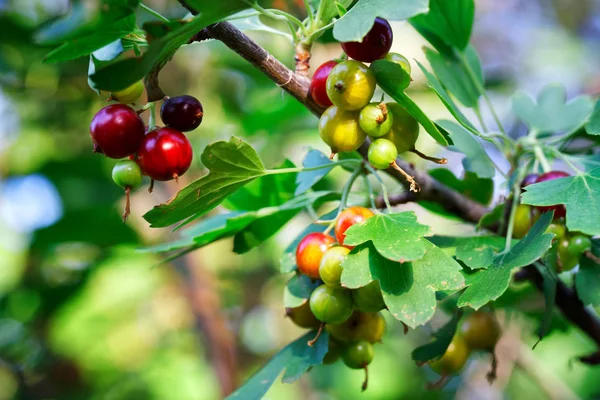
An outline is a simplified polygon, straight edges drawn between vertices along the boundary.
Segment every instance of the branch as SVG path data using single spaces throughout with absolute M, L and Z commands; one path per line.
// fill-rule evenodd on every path
M 313 113 L 318 116 L 323 112 L 322 108 L 315 104 L 309 94 L 309 79 L 296 74 L 276 59 L 249 37 L 227 22 L 221 22 L 205 29 L 209 36 L 224 43 L 228 47 L 255 66 L 278 85 L 307 107 Z M 437 181 L 424 171 L 416 170 L 413 165 L 399 159 L 395 162 L 409 174 L 415 178 L 421 187 L 421 191 L 415 195 L 415 200 L 427 200 L 438 202 L 447 210 L 467 221 L 477 223 L 489 210 L 484 206 L 472 200 Z M 586 309 L 573 291 L 564 285 L 558 285 L 556 296 L 556 305 L 569 320 L 575 324 L 600 346 L 600 323 L 597 318 Z M 531 280 L 537 286 L 542 278 L 538 271 L 529 269 L 527 279 Z M 405 179 L 395 170 L 391 168 L 385 171 L 405 186 Z M 366 158 L 369 143 L 365 142 L 358 151 Z M 183 4 L 185 0 L 179 0 Z

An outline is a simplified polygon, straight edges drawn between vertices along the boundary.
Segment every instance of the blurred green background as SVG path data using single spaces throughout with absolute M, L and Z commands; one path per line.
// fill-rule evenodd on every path
M 123 192 L 111 180 L 110 173 L 115 161 L 93 153 L 88 131 L 92 116 L 106 103 L 107 93 L 98 96 L 87 86 L 87 58 L 58 66 L 41 62 L 48 49 L 35 46 L 31 36 L 39 25 L 68 11 L 68 0 L 0 0 L 0 399 L 217 399 L 237 386 L 279 349 L 303 333 L 283 317 L 282 294 L 287 277 L 277 272 L 281 252 L 310 221 L 308 215 L 298 216 L 265 244 L 242 256 L 233 253 L 231 240 L 223 240 L 170 263 L 161 263 L 161 258 L 138 250 L 176 237 L 169 229 L 150 229 L 140 215 L 204 173 L 199 155 L 206 144 L 235 135 L 251 143 L 270 167 L 288 158 L 298 165 L 309 146 L 327 152 L 317 133 L 317 120 L 300 105 L 230 50 L 215 41 L 183 47 L 161 73 L 161 86 L 168 95 L 192 94 L 202 101 L 206 113 L 201 127 L 188 135 L 196 152 L 192 168 L 179 182 L 159 183 L 151 195 L 142 187 L 133 194 L 130 220 L 124 225 L 119 217 L 124 203 Z M 315 368 L 293 386 L 276 383 L 266 397 L 272 399 L 551 398 L 600 396 L 600 371 L 569 361 L 595 349 L 585 335 L 565 324 L 557 313 L 551 334 L 532 352 L 544 299 L 529 286 L 517 286 L 503 298 L 500 314 L 506 333 L 500 344 L 500 379 L 491 387 L 484 381 L 490 358 L 475 355 L 466 369 L 443 390 L 425 391 L 425 385 L 438 377 L 427 367 L 417 368 L 409 353 L 446 320 L 442 312 L 428 326 L 403 334 L 401 325 L 390 320 L 384 344 L 377 346 L 368 391 L 361 394 L 362 372 L 347 369 L 341 364 Z M 473 42 L 481 56 L 493 100 L 514 136 L 524 132 L 510 114 L 508 97 L 517 87 L 533 93 L 548 82 L 562 82 L 570 94 L 596 94 L 600 89 L 600 2 L 591 0 L 478 0 Z M 426 63 L 420 47 L 426 43 L 405 23 L 394 23 L 394 50 Z M 415 71 L 410 93 L 433 118 L 449 117 L 439 101 L 426 87 L 419 71 Z M 248 33 L 288 65 L 293 65 L 293 48 L 284 38 L 263 33 Z M 455 221 L 432 216 L 416 206 L 411 206 L 439 232 L 462 232 L 467 228 Z M 187 15 L 175 0 L 148 0 L 144 2 L 172 19 Z M 341 54 L 339 44 L 316 44 L 312 66 Z M 302 1 L 279 1 L 275 5 L 303 17 Z M 340 170 L 322 184 L 339 188 L 345 177 Z M 461 175 L 460 155 L 448 152 L 451 170 Z M 432 154 L 441 150 L 422 137 L 418 145 Z M 153 17 L 140 13 L 139 25 Z M 498 195 L 502 194 L 503 184 L 497 181 Z M 392 193 L 401 189 L 390 183 Z

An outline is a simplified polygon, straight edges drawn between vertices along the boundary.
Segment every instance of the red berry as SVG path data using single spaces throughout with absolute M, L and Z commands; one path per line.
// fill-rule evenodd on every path
M 161 120 L 169 127 L 171 127 L 183 132 L 187 132 L 195 129 L 201 124 L 203 116 L 203 108 L 199 100 L 192 96 L 187 95 L 183 95 L 166 99 L 161 108 Z
M 140 143 L 144 137 L 145 131 L 144 123 L 135 110 L 125 105 L 119 104 L 114 104 L 102 108 L 94 117 L 90 126 L 90 133 L 94 146 L 94 151 L 102 153 L 108 157 L 117 159 L 126 157 L 136 152 Z
M 154 180 L 165 181 L 176 179 L 187 171 L 191 164 L 193 153 L 191 145 L 189 141 L 184 134 L 172 128 L 163 127 L 149 132 L 144 138 L 139 147 L 138 154 L 138 163 L 144 173 Z
M 314 73 L 310 85 L 309 91 L 314 101 L 319 105 L 326 108 L 333 105 L 327 94 L 326 87 L 327 78 L 328 78 L 331 71 L 339 62 L 335 60 L 331 60 L 324 63 L 320 66 L 317 69 Z
M 391 48 L 393 39 L 393 33 L 390 25 L 387 20 L 380 18 L 376 18 L 374 24 L 374 25 L 361 42 L 348 42 L 342 43 L 342 47 L 346 54 L 352 59 L 364 62 L 372 62 L 385 57 Z
M 527 186 L 536 183 L 539 176 L 538 174 L 528 174 L 523 180 L 521 183 L 521 188 L 522 190 Z
M 348 208 L 341 212 L 337 219 L 334 231 L 337 239 L 339 243 L 343 245 L 346 236 L 345 231 L 351 226 L 357 223 L 361 223 L 375 214 L 369 209 L 364 207 L 357 206 L 353 206 Z M 346 247 L 353 248 L 352 246 L 348 246 Z
M 331 236 L 321 233 L 315 233 L 317 232 L 306 235 L 300 242 L 296 250 L 296 263 L 299 270 L 304 274 L 314 279 L 319 279 L 319 266 L 324 253 L 332 246 L 335 240 Z
M 554 219 L 563 218 L 566 216 L 566 208 L 561 204 L 558 205 L 550 206 L 538 206 L 537 209 L 542 213 L 548 212 L 554 210 Z M 535 182 L 538 183 L 566 177 L 571 176 L 567 173 L 562 171 L 550 171 L 539 176 Z

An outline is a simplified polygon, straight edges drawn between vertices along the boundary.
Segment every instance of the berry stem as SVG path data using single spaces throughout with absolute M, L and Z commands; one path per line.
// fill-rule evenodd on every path
M 438 158 L 426 155 L 415 148 L 413 147 L 410 151 L 418 156 L 423 159 L 434 162 L 438 164 L 447 164 L 448 160 L 445 158 Z
M 316 336 L 311 340 L 307 342 L 307 343 L 309 347 L 313 347 L 316 342 L 322 333 L 323 330 L 325 326 L 325 323 L 321 323 L 317 332 Z
M 150 185 L 148 189 L 148 193 L 152 193 L 154 188 L 154 183 L 155 183 L 154 179 L 151 179 L 150 181 Z
M 367 389 L 368 385 L 368 378 L 369 376 L 368 371 L 368 367 L 366 364 L 363 368 L 365 373 L 365 378 L 364 380 L 361 388 L 363 392 Z
M 410 191 L 416 192 L 420 192 L 420 187 L 416 181 L 415 181 L 413 176 L 411 176 L 398 166 L 396 162 L 394 160 L 390 166 L 402 174 L 405 178 L 410 184 Z
M 486 377 L 488 381 L 488 382 L 491 386 L 497 378 L 498 360 L 496 356 L 494 351 L 492 351 L 491 354 L 491 368 L 489 372 L 487 373 Z
M 149 107 L 150 111 L 149 118 L 148 126 L 148 130 L 149 132 L 153 130 L 156 126 L 156 115 L 155 111 L 156 111 L 155 103 L 151 102 Z
M 362 171 L 362 167 L 358 166 L 353 172 L 346 183 L 343 189 L 340 204 L 338 213 L 342 211 L 346 207 L 349 194 L 356 179 L 361 175 Z
M 124 213 L 123 212 L 122 217 L 123 223 L 126 223 L 127 219 L 130 214 L 130 200 L 131 186 L 130 188 L 129 186 L 125 188 L 125 197 L 126 201 Z
M 593 261 L 597 264 L 600 265 L 600 257 L 595 256 L 592 252 L 591 250 L 588 250 L 584 252 L 584 255 L 588 258 Z
M 388 212 L 391 213 L 392 211 L 392 207 L 390 203 L 387 188 L 381 177 L 380 177 L 378 173 L 370 164 L 366 163 L 365 166 L 373 175 L 377 179 L 381 186 L 382 192 L 382 196 Z

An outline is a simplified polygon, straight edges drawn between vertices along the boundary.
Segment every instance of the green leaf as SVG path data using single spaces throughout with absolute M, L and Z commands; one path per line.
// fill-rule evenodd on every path
M 230 23 L 238 29 L 242 31 L 249 31 L 264 32 L 281 36 L 287 39 L 291 42 L 293 42 L 293 38 L 289 33 L 275 29 L 263 23 L 258 15 L 252 15 L 256 11 L 252 9 L 250 10 L 245 10 L 232 15 Z
M 153 227 L 165 227 L 182 221 L 189 218 L 197 218 L 219 205 L 223 200 L 244 185 L 259 177 L 264 176 L 267 172 L 260 158 L 252 147 L 240 139 L 232 137 L 229 142 L 221 141 L 208 145 L 202 155 L 202 163 L 211 171 L 207 175 L 193 182 L 184 188 L 166 203 L 155 207 L 143 216 Z
M 295 195 L 301 194 L 307 191 L 329 173 L 333 167 L 329 168 L 325 168 L 312 171 L 304 171 L 297 174 L 296 181 Z M 331 164 L 332 163 L 326 155 L 319 151 L 313 149 L 308 152 L 303 161 L 303 167 L 308 168 Z
M 395 1 L 383 0 L 361 0 L 354 5 L 334 26 L 333 32 L 335 39 L 341 42 L 357 41 L 361 41 L 373 26 L 376 17 L 380 17 L 392 21 L 402 21 L 414 16 L 428 11 L 428 0 Z
M 493 262 L 495 254 L 504 249 L 505 243 L 505 238 L 498 236 L 486 235 L 488 236 L 455 237 L 435 236 L 428 239 L 434 244 L 442 248 L 455 248 L 455 257 L 466 265 L 472 269 L 488 268 Z M 513 240 L 514 245 L 519 241 Z
M 411 18 L 410 22 L 417 31 L 423 36 L 440 52 L 448 52 L 448 46 L 463 50 L 466 48 L 469 42 L 474 19 L 475 11 L 474 0 L 430 0 L 429 5 L 430 9 L 428 13 Z
M 71 6 L 69 14 L 45 26 L 36 32 L 35 37 L 35 41 L 41 45 L 45 45 L 62 44 L 73 39 L 80 39 L 88 34 L 101 36 L 105 28 L 110 26 L 116 21 L 132 15 L 135 11 L 139 3 L 139 0 L 91 0 L 74 2 Z M 101 45 L 96 48 L 103 47 Z
M 279 375 L 285 370 L 282 380 L 285 383 L 291 383 L 295 381 L 310 368 L 313 366 L 322 364 L 322 360 L 328 350 L 328 334 L 324 331 L 312 348 L 306 343 L 313 338 L 315 333 L 310 331 L 295 341 L 291 343 L 274 356 L 270 361 L 239 388 L 234 393 L 227 397 L 228 400 L 238 399 L 249 400 L 258 400 L 263 398 Z
M 346 232 L 346 236 L 344 240 L 344 244 L 352 246 L 356 246 L 363 243 L 371 242 L 380 255 L 394 261 L 401 262 L 417 260 L 423 257 L 430 247 L 430 243 L 423 237 L 431 231 L 428 226 L 419 224 L 416 216 L 413 211 L 390 214 L 378 214 L 368 219 L 361 223 L 352 225 Z
M 500 222 L 504 216 L 505 208 L 505 204 L 501 203 L 493 208 L 491 211 L 483 215 L 479 221 L 477 225 L 478 229 L 491 227 Z
M 477 106 L 480 95 L 479 90 L 471 78 L 467 70 L 459 58 L 446 56 L 425 47 L 424 52 L 436 76 L 445 88 L 461 102 L 464 106 L 472 108 Z M 465 51 L 465 57 L 479 82 L 483 87 L 483 79 L 481 65 L 476 51 L 472 46 L 468 46 Z
M 136 19 L 134 14 L 131 14 L 126 17 L 103 26 L 102 30 L 85 36 L 76 38 L 69 41 L 47 54 L 44 61 L 48 63 L 56 63 L 76 59 L 80 57 L 86 56 L 95 51 L 115 41 L 132 32 L 136 26 Z
M 477 135 L 481 135 L 461 111 L 439 81 L 436 76 L 432 74 L 420 63 L 416 61 L 426 78 L 429 86 L 433 89 L 447 109 L 462 126 Z
M 532 263 L 538 259 L 550 248 L 554 234 L 544 233 L 552 220 L 554 214 L 550 212 L 542 215 L 529 231 L 526 236 L 506 253 L 495 255 L 491 266 L 486 269 L 477 270 L 466 277 L 467 289 L 460 297 L 458 303 L 459 307 L 469 306 L 474 309 L 478 309 L 487 303 L 500 297 L 508 289 L 512 270 Z
M 582 173 L 577 175 L 529 185 L 526 192 L 522 196 L 521 202 L 525 204 L 545 206 L 559 204 L 565 204 L 567 212 L 566 219 L 566 225 L 569 231 L 578 231 L 592 236 L 600 234 L 600 167 L 587 173 Z
M 318 10 L 321 17 L 320 19 L 323 25 L 328 24 L 332 19 L 338 17 L 341 13 L 343 16 L 342 10 L 346 11 L 348 7 L 352 4 L 353 0 L 311 0 L 312 6 L 313 4 L 313 9 Z
M 596 103 L 594 107 L 593 111 L 588 122 L 585 126 L 587 133 L 591 135 L 600 135 L 600 98 Z
M 411 79 L 410 75 L 407 72 L 402 66 L 397 63 L 386 60 L 377 60 L 370 65 L 370 69 L 374 72 L 377 82 L 385 82 L 388 86 L 393 87 L 398 91 L 404 91 L 410 85 Z
M 478 202 L 484 205 L 488 205 L 493 198 L 494 186 L 493 180 L 488 178 L 479 178 L 474 172 L 465 171 L 464 178 L 462 179 L 457 178 L 450 170 L 443 168 L 438 168 L 429 171 L 430 175 L 437 180 L 454 189 L 465 196 Z
M 453 144 L 453 148 L 467 156 L 462 160 L 462 164 L 465 170 L 472 172 L 481 178 L 493 178 L 495 175 L 495 167 L 480 141 L 475 138 L 469 131 L 460 125 L 448 120 L 441 120 L 436 122 L 439 125 L 449 133 Z
M 575 284 L 578 296 L 584 304 L 596 306 L 600 305 L 600 280 L 600 265 L 596 264 L 595 262 L 584 255 L 580 259 L 579 271 L 577 273 L 575 277 Z
M 154 68 L 158 65 L 164 65 L 173 55 L 176 50 L 183 45 L 196 33 L 207 26 L 223 19 L 232 14 L 248 7 L 247 3 L 241 0 L 227 0 L 229 1 L 202 2 L 202 13 L 195 17 L 191 21 L 165 36 L 151 43 L 144 55 L 138 58 L 129 58 L 116 62 L 97 70 L 90 78 L 99 89 L 110 91 L 121 90 L 142 79 Z
M 434 340 L 413 350 L 411 354 L 413 360 L 418 363 L 423 363 L 440 358 L 446 351 L 449 346 L 456 331 L 462 314 L 460 311 L 453 315 L 450 321 L 432 335 Z
M 380 255 L 371 243 L 365 243 L 353 249 L 343 264 L 342 283 L 349 288 L 356 288 L 367 285 L 374 280 L 379 280 L 384 300 L 391 314 L 397 319 L 414 328 L 427 322 L 433 316 L 436 306 L 435 291 L 456 291 L 464 286 L 464 278 L 460 272 L 461 266 L 441 249 L 429 243 L 428 250 L 420 260 L 402 263 L 392 261 Z
M 305 303 L 310 297 L 314 289 L 321 285 L 323 283 L 318 280 L 314 280 L 303 274 L 297 272 L 288 282 L 284 291 L 284 307 L 290 307 L 292 308 L 297 307 Z
M 408 95 L 404 94 L 404 87 L 400 86 L 396 86 L 399 81 L 404 81 L 406 77 L 410 78 L 408 74 L 398 65 L 386 60 L 379 60 L 374 63 L 378 66 L 373 70 L 378 84 L 390 97 L 405 108 L 407 112 L 415 118 L 419 122 L 432 138 L 440 144 L 445 146 L 449 144 L 448 139 L 429 118 Z M 402 75 L 405 78 L 397 78 Z M 390 71 L 394 72 L 391 75 Z
M 544 87 L 539 94 L 536 102 L 524 92 L 520 91 L 514 94 L 512 98 L 512 108 L 514 113 L 527 124 L 530 129 L 534 129 L 541 133 L 565 132 L 576 129 L 584 124 L 592 113 L 593 103 L 591 99 L 587 96 L 579 96 L 566 103 L 566 93 L 565 88 L 561 85 L 552 84 Z
M 268 207 L 277 206 L 281 205 L 294 198 L 294 192 L 295 188 L 294 179 L 297 175 L 291 172 L 287 174 L 275 174 L 262 176 L 242 187 L 230 196 L 223 202 L 223 206 L 231 210 L 256 211 Z M 286 160 L 276 169 L 294 168 L 295 166 L 291 161 Z
M 99 96 L 100 90 L 89 77 L 94 74 L 96 69 L 108 64 L 117 57 L 123 53 L 126 49 L 121 39 L 118 39 L 97 50 L 90 54 L 89 66 L 88 67 L 88 84 L 92 90 L 94 90 Z

